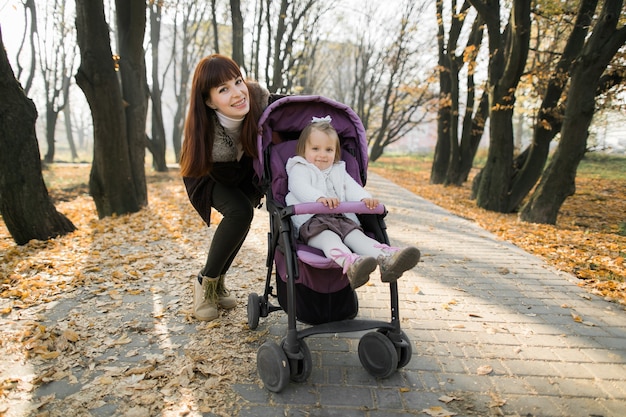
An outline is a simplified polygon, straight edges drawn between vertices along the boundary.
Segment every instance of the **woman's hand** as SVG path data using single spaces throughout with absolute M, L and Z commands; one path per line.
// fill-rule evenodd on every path
M 374 198 L 365 198 L 361 200 L 366 206 L 367 208 L 372 209 L 376 208 L 378 206 L 379 202 L 379 200 Z
M 331 209 L 332 209 L 336 208 L 339 204 L 339 199 L 335 198 L 333 198 L 321 197 L 316 200 L 321 203 L 325 206 Z

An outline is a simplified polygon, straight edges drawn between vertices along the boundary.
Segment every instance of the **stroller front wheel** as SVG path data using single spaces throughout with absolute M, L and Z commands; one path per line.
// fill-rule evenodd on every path
M 391 340 L 395 347 L 398 354 L 398 363 L 397 368 L 399 369 L 404 367 L 410 362 L 412 355 L 412 347 L 410 339 L 404 331 L 400 330 L 399 333 L 392 333 L 388 330 L 384 329 L 379 329 L 378 332 L 384 335 Z
M 259 323 L 260 313 L 260 299 L 257 293 L 251 293 L 248 297 L 247 311 L 248 323 L 249 328 L 253 330 L 257 328 Z
M 398 368 L 402 368 L 406 366 L 410 362 L 412 355 L 412 347 L 411 342 L 409 338 L 404 331 L 400 331 L 400 335 L 401 341 L 399 344 L 397 349 L 399 354 Z
M 290 376 L 290 368 L 288 359 L 283 349 L 274 342 L 268 342 L 262 344 L 257 353 L 257 370 L 265 386 L 269 391 L 277 393 L 282 391 L 288 385 Z
M 296 359 L 290 359 L 290 380 L 297 383 L 305 382 L 311 374 L 312 370 L 312 358 L 310 350 L 304 339 L 299 339 L 298 344 L 299 350 Z M 285 351 L 286 338 L 282 339 L 280 347 Z
M 386 336 L 379 332 L 374 331 L 365 334 L 360 340 L 358 347 L 358 355 L 362 365 L 372 376 L 379 378 L 386 378 L 390 376 L 396 371 L 398 364 L 398 353 L 392 341 Z

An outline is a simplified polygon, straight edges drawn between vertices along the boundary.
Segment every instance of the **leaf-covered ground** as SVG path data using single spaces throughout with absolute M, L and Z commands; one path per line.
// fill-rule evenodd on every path
M 204 225 L 189 203 L 177 171 L 151 175 L 149 186 L 150 205 L 135 214 L 98 219 L 93 201 L 87 194 L 88 166 L 56 166 L 44 173 L 58 210 L 67 216 L 78 228 L 74 233 L 45 242 L 34 241 L 17 247 L 10 238 L 4 223 L 0 222 L 0 383 L 0 417 L 121 415 L 133 417 L 199 415 L 231 416 L 238 407 L 237 383 L 258 383 L 254 358 L 264 332 L 249 332 L 245 304 L 249 291 L 263 288 L 266 271 L 264 263 L 257 260 L 264 257 L 266 217 L 259 216 L 240 256 L 234 263 L 228 279 L 241 305 L 223 314 L 221 319 L 206 323 L 193 319 L 191 309 L 191 281 L 203 264 L 212 231 Z
M 201 266 L 213 229 L 207 229 L 190 206 L 177 171 L 149 175 L 150 207 L 130 215 L 98 219 L 92 199 L 87 194 L 88 165 L 55 165 L 43 174 L 57 208 L 79 228 L 74 233 L 45 242 L 34 241 L 24 246 L 15 246 L 2 221 L 0 227 L 0 416 L 84 416 L 113 406 L 118 416 L 182 415 L 197 416 L 210 412 L 218 416 L 231 416 L 239 406 L 236 386 L 258 382 L 254 358 L 263 334 L 250 332 L 246 322 L 245 299 L 251 289 L 262 289 L 266 272 L 264 263 L 266 216 L 256 216 L 253 231 L 228 276 L 241 305 L 214 322 L 200 323 L 192 319 L 190 281 Z M 626 267 L 624 262 L 626 239 L 620 232 L 626 209 L 626 180 L 580 180 L 576 197 L 566 200 L 557 227 L 522 223 L 514 216 L 478 210 L 469 198 L 469 184 L 459 189 L 428 184 L 429 169 L 383 169 L 372 163 L 371 170 L 508 240 L 563 270 L 579 276 L 582 287 L 626 305 Z M 408 159 L 403 164 L 419 163 Z
M 473 221 L 485 229 L 529 252 L 540 257 L 558 269 L 571 273 L 580 279 L 579 285 L 610 300 L 626 305 L 626 196 L 626 179 L 607 179 L 579 176 L 576 182 L 577 193 L 565 201 L 559 214 L 556 226 L 521 222 L 516 214 L 502 214 L 480 209 L 471 198 L 471 180 L 461 187 L 448 187 L 430 184 L 430 164 L 411 157 L 384 158 L 370 165 L 370 170 L 386 177 L 405 188 L 460 216 Z

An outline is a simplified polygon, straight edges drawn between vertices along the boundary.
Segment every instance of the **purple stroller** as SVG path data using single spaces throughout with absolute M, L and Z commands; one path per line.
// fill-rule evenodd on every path
M 361 364 L 372 376 L 385 379 L 409 362 L 412 354 L 411 342 L 400 327 L 398 308 L 398 291 L 396 282 L 390 283 L 390 322 L 356 319 L 358 311 L 358 298 L 340 267 L 321 252 L 298 241 L 290 217 L 295 214 L 356 212 L 366 233 L 382 243 L 389 243 L 384 220 L 386 211 L 381 204 L 374 213 L 361 202 L 341 203 L 337 209 L 329 210 L 320 203 L 310 203 L 286 206 L 287 178 L 285 167 L 288 158 L 294 155 L 298 135 L 314 116 L 320 117 L 330 115 L 341 140 L 341 154 L 349 174 L 361 185 L 366 184 L 368 162 L 367 143 L 364 127 L 356 114 L 350 107 L 321 96 L 286 96 L 269 105 L 259 120 L 258 152 L 259 158 L 255 163 L 255 171 L 266 190 L 266 205 L 270 215 L 270 230 L 268 234 L 267 275 L 264 294 L 249 293 L 247 309 L 249 327 L 256 330 L 260 317 L 267 317 L 271 312 L 282 310 L 287 313 L 288 329 L 280 345 L 270 341 L 264 343 L 257 352 L 257 370 L 267 389 L 273 392 L 281 392 L 290 381 L 305 382 L 312 372 L 312 357 L 304 339 L 311 335 L 372 330 L 364 334 L 359 341 L 358 354 Z M 272 280 L 273 266 L 276 266 L 275 293 Z M 270 297 L 277 298 L 279 306 L 270 303 Z M 307 324 L 306 328 L 298 329 L 298 321 Z

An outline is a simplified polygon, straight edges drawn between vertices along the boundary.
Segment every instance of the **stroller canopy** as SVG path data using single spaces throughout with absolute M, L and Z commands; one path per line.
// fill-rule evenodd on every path
M 259 130 L 257 141 L 258 160 L 254 160 L 254 169 L 259 178 L 267 180 L 264 167 L 268 162 L 265 153 L 269 146 L 282 143 L 289 140 L 297 140 L 300 133 L 307 125 L 311 123 L 312 117 L 324 117 L 328 115 L 332 118 L 331 124 L 337 131 L 341 141 L 342 153 L 348 151 L 355 157 L 360 169 L 361 183 L 365 185 L 368 162 L 367 140 L 364 126 L 355 112 L 349 106 L 322 96 L 303 95 L 301 96 L 286 96 L 274 102 L 266 108 L 259 121 Z

